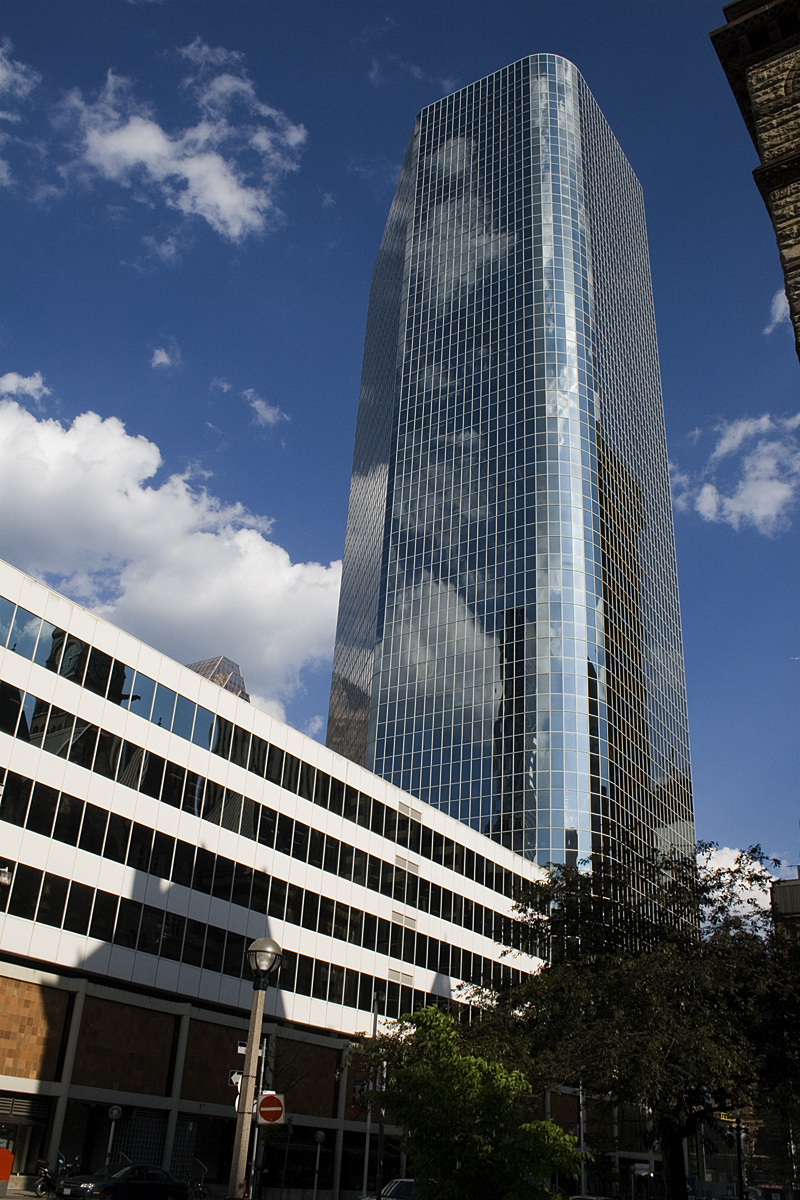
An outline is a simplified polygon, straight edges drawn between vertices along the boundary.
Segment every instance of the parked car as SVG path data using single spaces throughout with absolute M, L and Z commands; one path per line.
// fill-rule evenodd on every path
M 56 1188 L 56 1200 L 101 1197 L 105 1200 L 189 1200 L 189 1189 L 187 1184 L 176 1180 L 160 1167 L 146 1164 L 134 1164 L 121 1167 L 119 1163 L 113 1163 L 94 1173 L 67 1177 L 58 1180 Z
M 394 1179 L 383 1185 L 381 1196 L 381 1200 L 415 1200 L 415 1180 L 406 1178 L 404 1179 Z M 375 1200 L 374 1194 L 366 1200 Z

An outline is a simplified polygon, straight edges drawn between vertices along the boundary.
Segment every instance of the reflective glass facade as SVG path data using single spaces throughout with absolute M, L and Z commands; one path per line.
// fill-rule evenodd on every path
M 691 849 L 694 833 L 679 609 L 662 404 L 641 188 L 576 67 L 555 55 L 538 55 L 522 60 L 424 109 L 417 118 L 374 273 L 371 288 L 328 731 L 328 745 L 421 798 L 538 862 L 576 862 L 593 851 L 624 860 L 650 846 Z

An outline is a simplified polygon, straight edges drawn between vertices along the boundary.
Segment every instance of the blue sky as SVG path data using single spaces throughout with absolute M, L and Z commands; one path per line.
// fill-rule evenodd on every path
M 6 0 L 0 103 L 5 283 L 0 314 L 0 553 L 184 662 L 223 652 L 239 661 L 257 702 L 318 737 L 324 730 L 369 278 L 414 115 L 423 105 L 530 52 L 553 51 L 572 59 L 583 73 L 644 186 L 674 489 L 698 834 L 730 846 L 756 842 L 792 864 L 798 859 L 798 495 L 800 488 L 798 361 L 780 303 L 782 280 L 772 230 L 750 174 L 758 160 L 707 35 L 724 18 L 717 0 L 554 0 L 163 0 Z

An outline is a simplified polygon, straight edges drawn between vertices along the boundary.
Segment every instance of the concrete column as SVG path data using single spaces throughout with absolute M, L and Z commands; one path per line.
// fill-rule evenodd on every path
M 341 1171 L 343 1151 L 343 1143 L 345 1111 L 347 1102 L 347 1093 L 350 1047 L 348 1046 L 342 1053 L 339 1081 L 339 1090 L 337 1108 L 337 1123 L 335 1140 L 332 1185 L 332 1200 L 339 1200 Z
M 85 1001 L 87 980 L 80 980 L 76 989 L 61 1078 L 61 1090 L 58 1096 L 47 1154 L 51 1167 L 56 1168 L 71 1083 Z
M 163 1170 L 170 1171 L 179 1110 L 184 1068 L 188 1038 L 190 1019 L 189 1012 L 184 1012 L 180 1019 L 180 1023 L 171 1091 L 171 1106 L 168 1113 L 162 1162 Z

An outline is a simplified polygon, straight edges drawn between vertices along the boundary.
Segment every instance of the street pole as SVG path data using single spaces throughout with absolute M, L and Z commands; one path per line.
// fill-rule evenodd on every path
M 365 1131 L 365 1143 L 362 1184 L 362 1198 L 367 1197 L 371 1131 L 371 1105 L 368 1104 Z M 373 991 L 373 1017 L 372 1038 L 375 1038 L 377 1031 L 378 1005 L 378 992 Z M 373 1091 L 374 1078 L 370 1077 L 367 1091 Z
M 250 967 L 254 977 L 251 1012 L 246 1051 L 237 1111 L 237 1121 L 228 1190 L 229 1200 L 240 1200 L 245 1194 L 247 1162 L 258 1059 L 258 1049 L 262 1024 L 267 976 L 280 962 L 281 950 L 277 943 L 267 937 L 253 942 L 247 952 Z
M 320 1160 L 321 1149 L 325 1139 L 325 1134 L 322 1130 L 315 1132 L 315 1140 L 317 1144 L 314 1181 L 313 1200 L 317 1200 Z
M 741 1118 L 739 1115 L 736 1120 L 736 1146 L 737 1168 L 737 1176 L 738 1188 L 740 1200 L 745 1200 L 744 1173 L 742 1143 L 743 1131 Z

